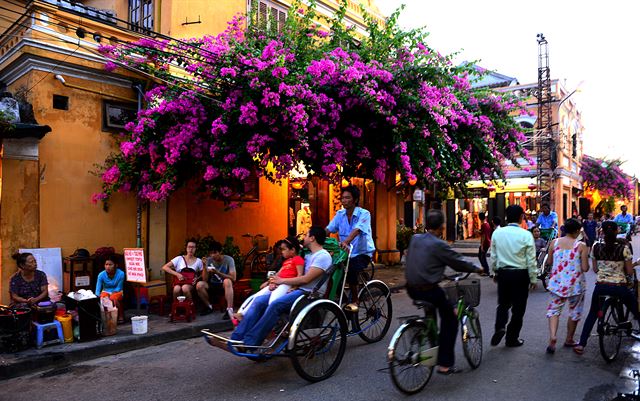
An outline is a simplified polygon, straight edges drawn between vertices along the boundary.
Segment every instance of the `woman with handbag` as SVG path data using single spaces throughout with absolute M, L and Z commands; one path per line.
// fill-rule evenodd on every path
M 186 251 L 185 255 L 181 255 L 174 258 L 162 267 L 165 272 L 173 276 L 173 297 L 175 301 L 178 296 L 182 295 L 190 299 L 192 298 L 192 290 L 203 269 L 203 261 L 195 256 L 196 248 L 196 241 L 189 239 L 186 244 Z

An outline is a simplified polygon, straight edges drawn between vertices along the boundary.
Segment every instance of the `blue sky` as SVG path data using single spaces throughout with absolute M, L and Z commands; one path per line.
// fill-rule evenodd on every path
M 404 27 L 426 26 L 430 34 L 428 44 L 444 54 L 462 51 L 456 61 L 479 60 L 482 66 L 516 78 L 522 83 L 537 82 L 537 50 L 536 33 L 543 32 L 549 42 L 551 76 L 566 82 L 565 86 L 570 91 L 580 84 L 580 91 L 572 97 L 581 109 L 583 116 L 585 153 L 598 157 L 603 156 L 628 160 L 622 167 L 629 174 L 640 175 L 640 133 L 633 118 L 640 110 L 636 104 L 636 95 L 640 93 L 640 82 L 637 71 L 640 59 L 637 48 L 640 41 L 640 25 L 636 20 L 640 12 L 640 4 L 633 1 L 588 2 L 572 0 L 538 0 L 534 2 L 458 0 L 441 1 L 415 0 L 377 0 L 376 4 L 386 16 L 403 3 L 407 6 L 401 15 L 400 25 Z

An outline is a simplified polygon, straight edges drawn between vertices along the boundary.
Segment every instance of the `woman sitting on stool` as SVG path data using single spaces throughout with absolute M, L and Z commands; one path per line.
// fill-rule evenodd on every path
M 100 295 L 100 298 L 107 297 L 112 301 L 118 310 L 118 324 L 124 323 L 124 319 L 122 303 L 123 293 L 123 286 L 125 278 L 124 272 L 116 267 L 116 264 L 112 255 L 105 258 L 105 270 L 98 274 L 96 288 L 96 295 Z
M 11 306 L 16 307 L 32 307 L 36 305 L 40 302 L 48 300 L 48 282 L 46 274 L 43 271 L 37 270 L 37 263 L 35 257 L 30 253 L 16 253 L 11 257 L 16 261 L 18 270 L 10 279 L 10 286 L 9 288 L 11 300 Z

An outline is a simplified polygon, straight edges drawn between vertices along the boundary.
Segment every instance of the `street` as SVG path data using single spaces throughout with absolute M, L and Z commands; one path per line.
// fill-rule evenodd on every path
M 249 399 L 274 400 L 401 400 L 407 398 L 395 389 L 386 370 L 386 348 L 393 332 L 398 326 L 400 317 L 417 313 L 407 295 L 403 291 L 393 295 L 394 317 L 390 331 L 381 343 L 367 344 L 357 337 L 349 338 L 344 359 L 336 373 L 326 381 L 310 385 L 298 376 L 286 358 L 275 358 L 267 362 L 259 363 L 236 357 L 208 345 L 200 338 L 175 342 L 82 363 L 63 370 L 27 376 L 6 381 L 0 399 L 13 401 L 40 399 L 86 401 L 112 399 L 157 400 L 177 399 L 190 400 L 245 400 Z M 482 301 L 479 307 L 484 337 L 484 353 L 481 367 L 472 371 L 464 358 L 458 340 L 455 363 L 465 371 L 455 376 L 434 375 L 425 389 L 414 398 L 437 400 L 468 400 L 481 398 L 485 400 L 611 400 L 616 394 L 615 382 L 625 363 L 632 340 L 624 339 L 625 352 L 613 363 L 607 365 L 600 356 L 596 337 L 592 337 L 584 356 L 575 355 L 571 348 L 559 347 L 554 356 L 545 354 L 548 336 L 545 314 L 548 295 L 540 286 L 530 294 L 522 335 L 525 343 L 521 348 L 491 347 L 489 341 L 492 334 L 496 300 L 496 288 L 490 278 L 482 277 Z M 566 319 L 563 315 L 558 337 L 559 346 L 564 339 Z M 589 289 L 593 287 L 595 274 L 588 273 Z M 639 241 L 636 237 L 633 244 L 637 255 Z M 590 293 L 584 306 L 588 309 Z

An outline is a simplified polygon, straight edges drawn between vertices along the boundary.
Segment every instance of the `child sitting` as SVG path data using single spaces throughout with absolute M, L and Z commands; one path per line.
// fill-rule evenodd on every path
M 288 237 L 275 244 L 280 249 L 283 260 L 282 266 L 276 275 L 282 278 L 292 278 L 302 275 L 304 270 L 304 259 L 297 254 L 301 248 L 299 241 L 294 237 Z M 261 285 L 261 290 L 252 297 L 253 298 L 270 293 L 269 304 L 280 297 L 286 294 L 291 290 L 291 286 L 283 284 L 279 285 L 272 283 L 268 280 Z M 251 306 L 253 302 L 247 302 L 247 304 L 242 306 L 234 316 L 234 321 L 240 321 L 245 313 Z

